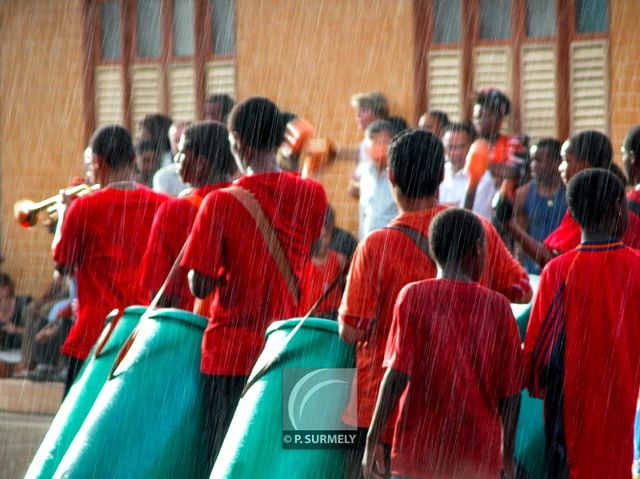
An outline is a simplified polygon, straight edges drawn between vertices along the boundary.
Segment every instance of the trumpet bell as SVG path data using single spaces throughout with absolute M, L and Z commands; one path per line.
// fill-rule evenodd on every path
M 38 221 L 38 215 L 41 210 L 36 208 L 36 204 L 32 201 L 27 199 L 23 199 L 16 202 L 13 208 L 14 216 L 17 222 L 22 226 L 26 228 L 34 226 Z

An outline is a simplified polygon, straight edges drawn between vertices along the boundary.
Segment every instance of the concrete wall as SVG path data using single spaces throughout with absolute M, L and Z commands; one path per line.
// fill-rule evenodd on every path
M 17 282 L 18 292 L 34 294 L 47 286 L 53 270 L 50 248 L 51 237 L 41 226 L 27 230 L 20 227 L 13 221 L 12 206 L 18 198 L 42 199 L 56 193 L 73 176 L 81 173 L 83 120 L 82 89 L 81 10 L 79 0 L 18 0 L 0 2 L 0 163 L 2 200 L 1 205 L 1 246 L 5 261 L 3 267 Z

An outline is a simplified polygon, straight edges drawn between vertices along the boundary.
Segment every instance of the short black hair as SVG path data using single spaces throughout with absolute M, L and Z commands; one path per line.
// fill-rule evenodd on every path
M 228 127 L 229 131 L 237 133 L 244 145 L 259 151 L 274 150 L 284 141 L 284 129 L 283 120 L 277 107 L 271 100 L 263 97 L 252 97 L 237 104 L 232 110 L 228 120 Z
M 443 133 L 450 132 L 465 132 L 471 144 L 475 140 L 477 135 L 475 129 L 471 123 L 465 122 L 454 122 L 448 124 Z
M 137 154 L 141 154 L 148 151 L 154 151 L 154 146 L 152 141 L 148 140 L 142 140 L 136 144 L 134 148 L 135 148 L 136 155 Z
M 371 122 L 365 131 L 366 135 L 370 137 L 372 135 L 383 132 L 387 132 L 392 138 L 394 135 L 394 129 L 393 125 L 389 120 L 385 119 L 381 119 Z
M 407 121 L 403 117 L 399 116 L 390 116 L 387 120 L 391 123 L 392 127 L 392 136 L 396 136 L 409 128 Z
M 419 129 L 409 129 L 394 138 L 389 148 L 388 161 L 389 169 L 393 173 L 397 187 L 406 198 L 423 198 L 435 195 L 442 179 L 444 168 L 444 151 L 441 141 L 435 135 L 430 132 Z
M 440 124 L 443 128 L 446 128 L 449 124 L 450 123 L 449 118 L 446 112 L 438 110 L 430 110 L 427 115 L 434 117 Z
M 431 223 L 429 230 L 430 251 L 437 263 L 441 266 L 461 260 L 473 247 L 478 241 L 483 242 L 485 236 L 482 222 L 475 214 L 467 210 L 459 208 L 449 208 L 438 214 Z
M 8 288 L 11 297 L 15 296 L 15 286 L 12 278 L 7 274 L 3 272 L 0 272 L 0 288 Z
M 140 122 L 140 127 L 148 132 L 151 137 L 150 140 L 153 142 L 154 148 L 158 153 L 171 150 L 171 145 L 169 137 L 169 130 L 173 122 L 170 116 L 158 113 L 146 115 Z
M 608 137 L 604 134 L 595 130 L 585 130 L 577 133 L 569 138 L 569 146 L 567 151 L 575 156 L 577 161 L 582 162 L 587 161 L 591 167 L 609 169 L 613 158 L 613 151 L 611 143 Z
M 637 125 L 630 130 L 625 137 L 623 144 L 624 148 L 630 153 L 633 152 L 637 159 L 640 159 L 640 125 Z
M 501 116 L 505 116 L 510 113 L 511 105 L 509 98 L 503 92 L 496 88 L 486 88 L 479 92 L 475 102 L 488 110 L 498 112 Z
M 539 149 L 545 148 L 550 158 L 560 162 L 561 143 L 557 140 L 553 138 L 543 138 L 536 143 L 536 147 Z
M 123 168 L 132 166 L 135 156 L 133 144 L 129 132 L 124 128 L 118 125 L 110 125 L 98 129 L 94 134 L 90 142 L 92 153 L 103 158 L 109 167 L 116 170 Z
M 193 152 L 194 156 L 203 156 L 208 160 L 212 168 L 216 173 L 225 174 L 233 174 L 236 170 L 236 165 L 231 152 L 228 137 L 228 130 L 222 123 L 211 121 L 202 121 L 190 125 L 183 133 L 185 141 L 184 146 Z
M 579 172 L 572 177 L 567 186 L 566 196 L 569 211 L 574 219 L 579 223 L 582 228 L 587 228 L 599 225 L 606 219 L 616 201 L 624 200 L 625 196 L 624 185 L 616 175 L 602 168 L 590 168 Z
M 215 94 L 208 97 L 207 101 L 208 105 L 214 103 L 219 105 L 220 109 L 220 113 L 223 119 L 226 119 L 229 114 L 233 108 L 235 103 L 233 99 L 230 95 L 226 94 Z

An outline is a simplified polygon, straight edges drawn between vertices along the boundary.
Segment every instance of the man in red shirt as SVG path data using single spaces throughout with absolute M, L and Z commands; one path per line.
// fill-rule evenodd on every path
M 561 150 L 562 162 L 559 168 L 563 180 L 565 184 L 577 173 L 588 168 L 602 168 L 613 172 L 620 177 L 624 176 L 617 166 L 612 163 L 613 151 L 608 137 L 598 131 L 588 130 L 575 134 L 564 143 Z M 579 225 L 567 211 L 558 227 L 542 242 L 535 240 L 509 215 L 505 219 L 498 213 L 497 218 L 503 221 L 504 228 L 522 247 L 527 254 L 542 267 L 555 257 L 572 249 L 579 245 L 581 240 L 581 230 Z M 628 228 L 623 240 L 629 246 L 636 249 L 640 248 L 640 216 L 634 214 L 629 216 Z
M 532 395 L 545 399 L 545 443 L 549 477 L 594 478 L 630 476 L 633 454 L 633 434 L 636 404 L 640 382 L 640 323 L 637 318 L 640 307 L 640 253 L 622 244 L 628 217 L 623 184 L 613 174 L 601 169 L 589 169 L 575 175 L 568 185 L 568 207 L 572 217 L 581 225 L 582 241 L 578 247 L 552 260 L 542 272 L 538 291 L 527 330 L 524 349 L 527 366 L 526 383 Z
M 368 436 L 363 463 L 365 476 L 374 478 L 373 469 L 380 471 L 385 460 L 380 441 L 394 409 L 398 406 L 391 455 L 391 474 L 410 478 L 455 477 L 496 478 L 502 469 L 505 477 L 513 477 L 515 471 L 513 455 L 522 377 L 522 364 L 519 332 L 508 301 L 505 297 L 478 284 L 486 259 L 484 227 L 479 218 L 466 210 L 448 209 L 436 216 L 429 230 L 430 250 L 442 272 L 441 279 L 431 279 L 409 284 L 402 289 L 395 305 L 392 324 L 386 348 L 384 365 L 387 369 L 381 385 Z
M 60 273 L 76 275 L 78 290 L 78 307 L 77 318 L 62 348 L 62 352 L 71 357 L 66 386 L 69 389 L 80 367 L 102 331 L 105 317 L 113 308 L 122 308 L 134 304 L 148 304 L 148 293 L 143 289 L 131 286 L 140 282 L 140 267 L 155 212 L 167 197 L 134 182 L 134 150 L 129 133 L 120 126 L 110 126 L 99 129 L 90 142 L 92 153 L 88 169 L 93 181 L 104 186 L 99 191 L 75 200 L 63 216 L 59 240 L 54 247 L 54 260 Z
M 153 293 L 157 292 L 163 284 L 188 237 L 199 207 L 205 196 L 212 191 L 229 186 L 233 175 L 237 169 L 229 148 L 228 131 L 223 124 L 215 122 L 200 122 L 189 126 L 183 134 L 179 145 L 178 168 L 182 181 L 192 187 L 186 195 L 166 201 L 157 211 L 150 234 L 145 255 L 143 285 Z M 194 307 L 194 298 L 188 288 L 186 267 L 179 266 L 168 285 L 158 306 L 165 307 L 174 307 L 192 311 Z M 208 315 L 208 309 L 196 311 L 200 314 Z
M 436 276 L 436 266 L 427 253 L 427 238 L 429 225 L 433 218 L 448 207 L 437 204 L 437 192 L 444 175 L 444 154 L 441 142 L 428 131 L 410 130 L 395 138 L 389 150 L 389 179 L 394 197 L 401 213 L 385 228 L 375 231 L 361 242 L 354 255 L 339 313 L 340 335 L 346 341 L 356 345 L 357 384 L 343 417 L 346 423 L 358 427 L 358 448 L 354 449 L 347 462 L 346 477 L 355 477 L 359 474 L 366 433 L 370 423 L 377 393 L 384 372 L 382 368 L 385 347 L 392 318 L 393 307 L 398 293 L 408 283 Z M 479 283 L 506 296 L 510 301 L 526 303 L 531 299 L 532 291 L 526 273 L 508 251 L 493 226 L 485 220 L 481 220 L 485 231 L 488 261 Z
M 196 218 L 181 265 L 190 269 L 190 287 L 196 297 L 203 298 L 215 290 L 216 296 L 209 313 L 209 324 L 203 336 L 201 371 L 204 375 L 206 432 L 212 461 L 216 457 L 247 378 L 265 343 L 265 331 L 271 322 L 297 316 L 299 298 L 294 296 L 252 215 L 229 189 L 211 192 L 204 200 Z M 323 187 L 318 182 L 280 171 L 276 161 L 276 148 L 282 143 L 283 131 L 278 108 L 266 98 L 251 98 L 235 106 L 228 123 L 231 149 L 240 170 L 246 174 L 234 183 L 234 187 L 239 187 L 249 192 L 257 202 L 273 229 L 295 280 L 299 281 L 303 266 L 310 253 L 312 242 L 320 236 L 327 203 Z

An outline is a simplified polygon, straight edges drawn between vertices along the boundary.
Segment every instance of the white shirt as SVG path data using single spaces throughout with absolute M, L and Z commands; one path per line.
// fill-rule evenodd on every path
M 361 164 L 360 177 L 360 200 L 361 222 L 360 229 L 361 239 L 374 230 L 384 227 L 394 218 L 398 215 L 398 209 L 392 195 L 390 184 L 387 177 L 387 170 L 380 171 L 370 160 L 367 164 Z
M 183 183 L 179 175 L 175 164 L 172 163 L 161 168 L 154 174 L 152 182 L 154 191 L 176 197 L 183 190 L 188 187 L 185 183 Z
M 451 162 L 447 161 L 445 165 L 444 179 L 439 188 L 439 203 L 459 207 L 464 207 L 465 194 L 469 180 L 469 176 L 464 172 L 464 168 L 454 173 Z M 479 183 L 477 188 L 472 210 L 476 213 L 491 221 L 492 213 L 491 202 L 497 190 L 492 177 L 489 171 L 485 171 Z

